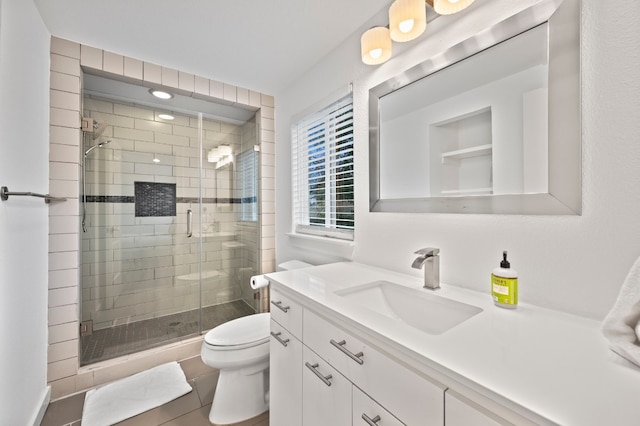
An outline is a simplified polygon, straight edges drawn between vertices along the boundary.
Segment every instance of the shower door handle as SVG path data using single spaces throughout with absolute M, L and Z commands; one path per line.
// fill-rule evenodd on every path
M 187 238 L 191 238 L 192 236 L 192 221 L 193 213 L 191 209 L 188 209 L 187 212 Z

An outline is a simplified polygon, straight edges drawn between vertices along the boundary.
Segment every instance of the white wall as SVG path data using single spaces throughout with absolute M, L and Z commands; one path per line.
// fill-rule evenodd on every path
M 47 330 L 48 208 L 41 199 L 12 197 L 7 201 L 0 201 L 0 341 L 3 345 L 0 354 L 0 424 L 26 425 L 34 422 L 46 394 Z M 13 191 L 48 192 L 49 46 L 49 35 L 32 1 L 18 0 L 1 0 L 0 5 L 0 128 L 0 185 L 7 186 Z
M 638 48 L 640 10 L 636 0 L 618 0 L 615 8 L 605 2 L 583 1 L 582 58 L 583 150 L 583 216 L 532 216 L 369 213 L 368 205 L 368 88 L 428 58 L 439 51 L 539 0 L 489 0 L 476 3 L 466 12 L 431 22 L 422 38 L 405 46 L 394 44 L 394 59 L 379 67 L 365 67 L 359 60 L 359 32 L 355 33 L 338 48 L 282 93 L 276 94 L 278 115 L 277 126 L 277 263 L 294 258 L 317 262 L 337 260 L 336 256 L 309 249 L 301 251 L 285 233 L 291 231 L 290 154 L 290 128 L 292 116 L 350 81 L 354 82 L 356 173 L 356 246 L 352 260 L 400 271 L 420 278 L 421 272 L 410 268 L 413 251 L 427 245 L 441 248 L 441 276 L 443 282 L 489 293 L 489 273 L 498 263 L 502 249 L 509 250 L 512 267 L 519 271 L 521 301 L 601 319 L 611 307 L 627 272 L 640 251 L 640 147 L 637 140 L 640 129 L 640 81 L 637 77 L 640 61 Z M 375 24 L 386 25 L 387 19 L 383 12 L 362 27 L 362 31 Z

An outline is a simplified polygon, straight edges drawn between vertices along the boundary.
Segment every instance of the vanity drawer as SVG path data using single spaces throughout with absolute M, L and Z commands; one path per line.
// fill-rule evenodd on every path
M 303 309 L 301 305 L 295 301 L 277 291 L 272 288 L 270 291 L 270 308 L 271 318 L 299 339 L 302 340 L 302 313 Z
M 403 423 L 365 394 L 358 388 L 354 386 L 353 389 L 352 426 L 369 426 L 373 423 L 377 426 L 404 426 L 404 423 Z
M 314 351 L 357 386 L 404 423 L 410 425 L 442 425 L 444 421 L 444 396 L 445 386 L 432 382 L 394 361 L 310 310 L 306 309 L 304 313 L 303 330 L 303 343 Z

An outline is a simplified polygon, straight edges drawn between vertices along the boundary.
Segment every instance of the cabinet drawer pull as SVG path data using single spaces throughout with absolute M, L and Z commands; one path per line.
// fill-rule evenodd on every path
M 362 351 L 356 354 L 355 354 L 351 352 L 343 346 L 347 343 L 344 339 L 339 342 L 337 342 L 333 339 L 331 339 L 330 342 L 333 346 L 337 348 L 342 352 L 348 356 L 354 361 L 361 365 L 363 364 L 363 353 Z
M 378 426 L 378 424 L 377 424 L 381 419 L 379 415 L 377 415 L 373 418 L 371 418 L 364 413 L 363 413 L 361 417 L 368 425 L 373 426 Z
M 270 334 L 281 344 L 286 347 L 290 339 L 283 339 L 279 336 L 283 333 L 279 332 L 273 332 L 273 330 Z
M 309 362 L 305 362 L 305 366 L 308 368 L 319 378 L 328 386 L 331 386 L 330 378 L 331 380 L 332 376 L 331 374 L 324 376 L 316 369 L 319 365 L 318 363 L 310 364 Z
M 282 306 L 282 301 L 271 301 L 271 304 L 275 306 L 284 312 L 287 313 L 287 311 L 291 308 L 288 306 Z

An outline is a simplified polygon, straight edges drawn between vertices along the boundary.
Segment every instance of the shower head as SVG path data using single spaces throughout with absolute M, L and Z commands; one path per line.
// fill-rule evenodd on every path
M 97 148 L 100 148 L 107 144 L 111 142 L 111 140 L 106 140 L 106 141 L 98 143 L 98 144 L 92 146 L 88 149 L 85 151 L 84 155 L 85 157 L 92 151 Z
M 104 122 L 99 123 L 94 121 L 93 126 L 92 139 L 95 140 L 99 138 L 103 133 L 108 125 L 108 123 Z

